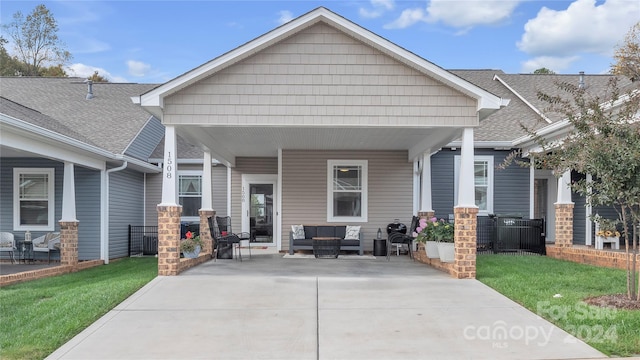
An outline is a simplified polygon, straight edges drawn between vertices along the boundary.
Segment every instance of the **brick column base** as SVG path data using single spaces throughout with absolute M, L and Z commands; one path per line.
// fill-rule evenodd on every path
M 178 275 L 179 271 L 180 253 L 179 242 L 180 244 L 180 222 L 182 210 L 182 206 L 163 206 L 159 205 L 157 208 L 158 214 L 158 276 L 173 276 Z
M 208 222 L 208 218 L 215 216 L 216 212 L 215 210 L 199 210 L 200 222 L 200 238 L 203 243 L 203 249 L 202 249 L 204 253 L 213 254 L 213 241 Z
M 427 220 L 432 218 L 435 217 L 435 212 L 433 211 L 428 211 L 424 212 L 418 212 L 418 217 L 421 219 L 427 219 Z
M 454 237 L 455 241 L 455 258 L 453 266 L 453 276 L 459 279 L 464 279 L 468 278 L 475 279 L 476 277 L 477 226 L 477 218 L 478 208 L 454 208 L 455 233 Z
M 60 257 L 61 265 L 71 266 L 75 272 L 78 265 L 78 221 L 60 221 Z
M 555 203 L 555 246 L 560 248 L 565 247 L 572 247 L 573 243 L 573 215 L 574 203 Z

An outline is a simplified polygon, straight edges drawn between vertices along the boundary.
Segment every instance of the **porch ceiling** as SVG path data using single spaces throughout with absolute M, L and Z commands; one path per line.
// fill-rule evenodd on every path
M 210 149 L 214 157 L 220 161 L 232 166 L 235 162 L 235 157 L 276 157 L 279 149 L 290 150 L 408 150 L 407 162 L 427 151 L 434 151 L 444 146 L 453 140 L 459 137 L 461 133 L 459 128 L 391 128 L 303 127 L 218 127 L 180 126 L 176 129 L 182 137 L 194 144 Z

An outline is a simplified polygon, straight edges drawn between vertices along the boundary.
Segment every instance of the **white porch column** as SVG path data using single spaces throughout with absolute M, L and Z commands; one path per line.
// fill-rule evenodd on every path
M 592 235 L 592 229 L 593 223 L 590 218 L 593 212 L 592 206 L 587 202 L 586 206 L 585 225 L 585 245 L 590 246 L 588 245 L 592 245 L 593 236 Z M 592 181 L 592 175 L 587 173 L 586 178 L 587 183 L 591 183 Z M 589 188 L 589 191 L 591 191 L 591 188 Z
M 423 154 L 422 164 L 421 183 L 421 197 L 420 212 L 433 214 L 434 211 L 432 205 L 432 195 L 431 172 L 431 165 L 430 158 L 431 156 L 430 149 Z
M 420 160 L 414 158 L 413 163 L 413 192 L 412 197 L 413 201 L 412 208 L 412 214 L 416 214 L 420 212 L 421 195 L 421 177 Z
M 461 149 L 461 158 L 458 187 L 458 198 L 455 207 L 468 208 L 477 208 L 475 201 L 474 165 L 474 143 L 473 139 L 474 135 L 473 128 L 464 128 Z
M 475 202 L 474 163 L 474 151 L 473 128 L 464 128 L 461 149 L 461 159 L 458 188 L 458 197 L 457 204 L 454 208 L 454 218 L 455 226 L 454 243 L 455 257 L 453 267 L 453 275 L 458 278 L 476 278 L 477 228 L 477 216 L 479 209 Z
M 558 190 L 557 201 L 555 204 L 555 246 L 560 248 L 563 247 L 572 247 L 573 243 L 573 213 L 574 204 L 571 200 L 571 190 L 570 186 L 571 180 L 571 171 L 567 170 L 558 180 Z
M 167 125 L 165 129 L 164 157 L 163 170 L 162 195 L 162 202 L 158 205 L 167 206 L 176 206 L 179 204 L 178 199 L 178 192 L 177 185 L 178 187 L 177 174 L 177 140 L 175 126 Z
M 201 210 L 213 210 L 212 203 L 212 169 L 211 165 L 212 163 L 211 154 L 208 149 L 204 151 L 203 162 L 202 190 Z
M 534 219 L 536 214 L 535 213 L 535 166 L 533 166 L 533 164 L 535 160 L 532 155 L 530 158 L 530 163 L 531 165 L 529 169 L 530 170 L 529 175 L 529 196 L 530 200 L 529 207 L 529 217 L 530 219 Z
M 74 172 L 74 163 L 65 161 L 64 164 L 63 192 L 62 207 L 62 213 L 60 221 L 69 222 L 74 222 L 78 221 L 76 217 L 75 185 Z
M 571 182 L 571 171 L 569 170 L 563 173 L 561 177 L 558 178 L 558 187 L 557 200 L 556 204 L 573 204 L 571 197 L 571 190 L 570 186 Z

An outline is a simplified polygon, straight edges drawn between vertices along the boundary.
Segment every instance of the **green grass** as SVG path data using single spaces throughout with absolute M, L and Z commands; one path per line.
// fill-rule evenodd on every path
M 479 255 L 477 259 L 477 279 L 568 332 L 580 338 L 596 349 L 610 356 L 631 356 L 640 354 L 640 310 L 613 310 L 590 306 L 582 301 L 587 298 L 600 295 L 626 293 L 626 272 L 618 269 L 609 269 L 563 261 L 541 256 Z M 558 293 L 563 297 L 553 297 Z
M 113 262 L 109 265 L 92 268 L 75 273 L 32 281 L 0 288 L 0 359 L 42 359 L 58 348 L 157 276 L 157 258 L 127 258 Z

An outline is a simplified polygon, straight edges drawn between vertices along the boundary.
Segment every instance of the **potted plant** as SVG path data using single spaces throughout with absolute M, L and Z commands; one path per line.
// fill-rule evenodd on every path
M 598 214 L 592 217 L 592 219 L 596 225 L 595 233 L 596 237 L 596 249 L 602 249 L 604 243 L 620 244 L 619 243 L 620 232 L 617 229 L 617 225 L 621 222 L 616 219 L 610 219 L 604 218 Z
M 435 238 L 433 225 L 438 221 L 436 217 L 429 219 L 420 219 L 419 224 L 414 235 L 416 242 L 424 243 L 426 256 L 429 258 L 439 258 L 438 246 Z
M 194 258 L 198 257 L 202 247 L 202 242 L 199 236 L 195 236 L 194 232 L 188 231 L 185 235 L 186 238 L 181 240 L 180 246 L 180 250 L 181 250 L 185 258 Z
M 453 262 L 455 258 L 454 240 L 455 228 L 453 223 L 445 221 L 443 218 L 438 221 L 433 223 L 434 232 L 434 236 L 437 242 L 438 250 L 439 257 L 442 262 Z

